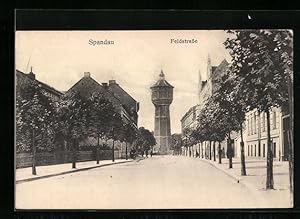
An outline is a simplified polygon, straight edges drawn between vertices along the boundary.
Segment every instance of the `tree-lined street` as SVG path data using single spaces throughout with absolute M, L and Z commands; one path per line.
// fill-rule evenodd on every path
M 128 163 L 98 168 L 90 170 L 44 179 L 18 184 L 16 189 L 18 194 L 16 202 L 17 208 L 33 208 L 82 209 L 86 208 L 90 209 L 123 208 L 155 208 L 159 209 L 164 208 L 260 208 L 270 206 L 275 203 L 271 198 L 267 203 L 265 199 L 259 192 L 255 193 L 251 192 L 244 184 L 238 183 L 234 179 L 210 164 L 200 159 L 193 159 L 182 156 L 153 156 L 155 157 Z
M 151 100 L 154 105 L 154 128 L 137 121 L 150 120 L 144 110 L 146 105 L 141 105 L 142 112 L 139 116 L 140 102 L 136 100 L 114 80 L 110 80 L 106 83 L 99 83 L 86 71 L 82 78 L 65 92 L 61 92 L 35 79 L 35 74 L 18 72 L 18 83 L 16 87 L 16 209 L 117 209 L 236 208 L 287 208 L 293 206 L 294 151 L 293 138 L 293 32 L 289 30 L 258 30 L 226 30 L 226 38 L 219 39 L 217 43 L 230 55 L 231 60 L 224 59 L 218 66 L 213 65 L 208 54 L 206 75 L 203 79 L 199 69 L 198 100 L 180 118 L 181 128 L 176 134 L 170 127 L 179 120 L 173 115 L 181 113 L 176 108 L 169 111 L 173 100 L 173 86 L 166 80 L 162 68 L 158 79 L 151 89 Z M 185 94 L 177 83 L 178 92 L 174 97 L 174 102 L 179 101 L 179 97 Z M 120 76 L 120 81 L 125 88 L 130 87 Z M 139 81 L 143 87 L 151 81 Z M 187 85 L 192 85 L 192 80 L 186 80 Z M 170 75 L 170 81 L 177 82 L 174 78 Z M 145 95 L 150 90 L 142 90 Z

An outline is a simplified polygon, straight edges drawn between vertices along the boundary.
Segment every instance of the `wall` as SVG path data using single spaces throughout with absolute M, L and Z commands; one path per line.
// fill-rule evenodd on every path
M 63 151 L 59 151 L 61 152 L 47 153 L 37 153 L 36 156 L 36 165 L 39 166 L 52 165 L 56 164 L 71 163 L 72 161 L 72 152 L 68 151 L 67 152 Z M 17 153 L 16 156 L 16 168 L 21 168 L 28 167 L 32 166 L 32 154 L 30 153 Z M 81 151 L 76 153 L 77 157 L 76 161 L 79 162 L 96 160 L 95 153 L 94 151 Z M 100 150 L 100 161 L 103 160 L 108 160 L 112 158 L 112 150 Z M 125 151 L 117 150 L 115 150 L 115 159 L 119 159 L 124 158 L 126 157 Z M 129 155 L 129 151 L 128 149 L 128 153 Z

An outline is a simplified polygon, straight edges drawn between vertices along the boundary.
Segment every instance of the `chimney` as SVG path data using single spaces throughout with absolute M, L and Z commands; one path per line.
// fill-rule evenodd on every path
M 108 86 L 108 84 L 106 83 L 102 83 L 102 85 L 106 90 Z
M 109 85 L 116 84 L 116 81 L 114 80 L 109 80 Z
M 90 72 L 84 72 L 84 77 L 90 77 Z
M 35 79 L 35 75 L 32 71 L 32 67 L 31 66 L 31 70 L 29 74 L 28 75 L 30 78 L 34 80 Z

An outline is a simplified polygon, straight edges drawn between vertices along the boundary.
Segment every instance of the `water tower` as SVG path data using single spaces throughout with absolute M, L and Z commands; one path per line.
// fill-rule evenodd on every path
M 168 154 L 170 148 L 171 140 L 170 114 L 169 107 L 173 100 L 173 89 L 174 87 L 165 80 L 165 76 L 162 69 L 158 80 L 151 88 L 152 94 L 152 101 L 155 107 L 155 121 L 154 136 L 156 139 L 157 144 L 154 150 L 160 154 Z

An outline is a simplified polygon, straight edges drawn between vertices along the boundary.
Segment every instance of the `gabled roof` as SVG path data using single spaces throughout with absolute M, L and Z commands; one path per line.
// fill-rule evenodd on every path
M 224 67 L 228 66 L 229 64 L 226 59 L 222 59 L 224 60 L 216 67 L 215 66 L 215 70 L 214 68 L 212 72 L 218 71 L 219 70 L 223 68 Z
M 66 93 L 67 94 L 78 86 L 79 86 L 80 83 L 85 83 L 83 82 L 91 83 L 95 85 L 94 89 L 93 91 L 91 87 L 88 91 L 90 92 L 97 91 L 101 93 L 109 100 L 115 105 L 120 104 L 120 99 L 113 94 L 112 92 L 105 88 L 101 85 L 95 80 L 91 77 L 82 77 L 79 81 L 74 84 Z
M 117 93 L 117 95 L 120 91 L 121 92 L 125 95 L 126 95 L 126 97 L 130 98 L 132 101 L 137 102 L 132 96 L 128 94 L 129 93 L 125 91 L 119 84 L 115 83 L 111 84 L 109 84 L 109 90 L 110 88 L 113 93 Z
M 212 74 L 217 68 L 217 66 L 212 66 Z
M 186 117 L 190 114 L 192 113 L 190 112 L 196 111 L 198 106 L 201 106 L 198 104 L 196 105 L 195 105 L 189 108 L 189 109 L 182 117 L 180 121 L 182 122 L 185 118 L 186 120 Z
M 43 89 L 49 92 L 55 93 L 58 96 L 62 96 L 63 94 L 63 92 L 59 91 L 47 84 L 40 81 L 36 79 L 31 78 L 29 75 L 30 74 L 27 74 L 16 69 L 16 73 L 26 77 L 31 80 L 35 80 L 38 84 L 40 84 Z

